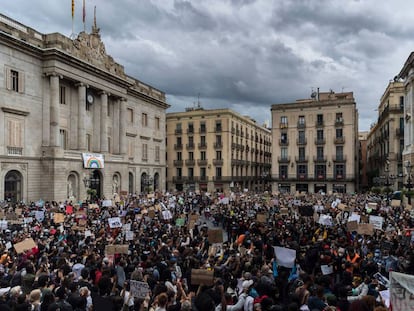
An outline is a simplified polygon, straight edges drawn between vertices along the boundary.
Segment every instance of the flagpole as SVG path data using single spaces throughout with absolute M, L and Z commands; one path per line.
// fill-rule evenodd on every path
M 71 5 L 72 21 L 72 30 L 71 37 L 73 40 L 74 36 L 74 16 L 75 4 L 74 0 L 71 1 Z
M 85 0 L 83 0 L 83 20 L 84 32 L 86 32 L 86 24 L 85 26 L 86 18 L 86 11 L 85 4 Z

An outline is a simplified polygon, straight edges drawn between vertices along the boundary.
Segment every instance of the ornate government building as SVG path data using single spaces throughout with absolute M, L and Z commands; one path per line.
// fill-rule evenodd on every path
M 115 62 L 111 56 L 107 55 L 96 24 L 92 28 L 92 33 L 82 32 L 73 40 L 58 33 L 42 34 L 0 14 L 0 103 L 0 200 L 23 201 L 50 200 L 61 201 L 69 199 L 82 200 L 92 193 L 100 197 L 112 198 L 114 193 L 123 194 L 165 190 L 165 111 L 168 107 L 164 93 L 136 79 L 125 74 L 123 66 Z

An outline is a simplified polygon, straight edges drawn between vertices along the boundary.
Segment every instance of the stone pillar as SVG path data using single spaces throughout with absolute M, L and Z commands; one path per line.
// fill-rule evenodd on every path
M 126 98 L 121 98 L 120 102 L 119 127 L 119 153 L 122 154 L 126 154 L 126 119 L 125 121 L 126 115 L 126 105 L 127 101 Z
M 100 130 L 101 134 L 100 141 L 100 152 L 105 153 L 103 152 L 108 152 L 108 145 L 107 124 L 107 119 L 108 99 L 108 94 L 105 92 L 101 92 L 101 104 L 100 125 Z
M 59 123 L 60 112 L 59 93 L 59 76 L 53 73 L 50 77 L 50 146 L 56 147 L 60 145 L 59 136 L 59 130 L 60 132 Z
M 92 145 L 92 149 L 95 153 L 100 151 L 101 133 L 101 124 L 100 119 L 101 111 L 100 107 L 95 100 L 94 103 L 91 108 L 92 108 L 92 112 L 93 116 L 92 120 L 93 130 Z
M 119 154 L 119 149 L 120 151 L 119 144 L 119 140 L 120 134 L 119 136 L 120 112 L 120 99 L 117 99 L 114 103 L 113 117 L 112 134 L 113 148 L 112 150 L 113 154 Z
M 86 103 L 86 85 L 82 83 L 77 84 L 78 90 L 78 149 L 81 150 L 85 150 L 86 148 L 86 132 L 85 125 Z

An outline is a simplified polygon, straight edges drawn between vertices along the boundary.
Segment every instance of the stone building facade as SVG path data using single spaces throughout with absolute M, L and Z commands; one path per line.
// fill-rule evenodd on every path
M 259 125 L 249 117 L 243 116 L 229 109 L 216 109 L 190 108 L 184 112 L 168 113 L 166 118 L 167 126 L 167 159 L 168 169 L 167 176 L 168 190 L 216 192 L 244 191 L 261 192 L 267 190 L 271 191 L 270 173 L 271 157 L 271 132 L 268 128 Z
M 272 178 L 275 183 L 274 187 L 277 191 L 293 193 L 300 192 L 308 192 L 312 193 L 321 191 L 325 193 L 338 192 L 353 192 L 357 189 L 358 179 L 358 114 L 355 101 L 352 93 L 318 92 L 313 93 L 310 99 L 305 99 L 290 103 L 276 104 L 271 106 L 272 118 L 272 135 L 273 141 L 272 146 Z
M 34 201 L 39 199 L 61 201 L 69 199 L 82 200 L 86 198 L 88 189 L 94 189 L 99 197 L 111 198 L 115 193 L 123 194 L 165 189 L 165 111 L 168 107 L 164 93 L 126 74 L 123 67 L 107 54 L 96 24 L 90 33 L 82 32 L 73 40 L 58 33 L 42 34 L 5 16 L 0 14 L 0 103 L 0 197 L 14 201 Z

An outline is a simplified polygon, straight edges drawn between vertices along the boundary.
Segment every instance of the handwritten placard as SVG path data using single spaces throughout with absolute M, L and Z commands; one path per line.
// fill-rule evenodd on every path
M 149 286 L 148 283 L 139 281 L 131 280 L 130 281 L 130 290 L 133 297 L 141 299 L 144 299 L 150 292 L 151 291 Z
M 208 241 L 211 243 L 222 243 L 223 241 L 223 230 L 221 229 L 209 229 L 208 232 Z
M 214 284 L 214 271 L 210 270 L 200 269 L 192 269 L 191 272 L 191 284 L 194 285 L 198 285 L 202 284 L 203 285 L 210 286 Z
M 30 250 L 36 247 L 38 247 L 37 246 L 32 238 L 29 238 L 25 240 L 18 243 L 14 244 L 14 247 L 17 253 L 19 254 L 24 252 L 28 250 Z
M 65 217 L 63 213 L 54 213 L 54 223 L 59 224 L 64 222 Z
M 121 228 L 122 226 L 122 222 L 120 218 L 121 217 L 111 217 L 113 218 L 108 218 L 108 222 L 109 226 L 111 229 L 116 228 Z

